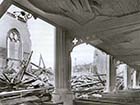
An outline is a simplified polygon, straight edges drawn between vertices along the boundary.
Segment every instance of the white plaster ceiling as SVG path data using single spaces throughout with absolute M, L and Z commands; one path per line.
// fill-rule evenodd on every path
M 86 23 L 93 20 L 98 16 L 117 17 L 119 17 L 127 15 L 133 13 L 135 13 L 140 10 L 139 0 L 27 0 L 31 3 L 38 8 L 48 13 L 60 15 L 71 19 L 76 22 L 80 24 L 88 24 Z

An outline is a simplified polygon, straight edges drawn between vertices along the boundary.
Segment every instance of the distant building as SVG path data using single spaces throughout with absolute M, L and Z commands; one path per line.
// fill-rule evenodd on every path
M 94 59 L 93 63 L 94 69 L 96 68 L 99 74 L 106 74 L 107 66 L 107 61 L 108 57 L 107 59 L 107 54 L 103 52 L 102 51 L 95 48 L 94 56 L 93 61 Z
M 73 71 L 74 73 L 78 72 L 82 72 L 82 74 L 90 73 L 97 74 L 95 73 L 102 74 L 106 74 L 107 68 L 107 61 L 108 57 L 107 59 L 107 54 L 103 52 L 102 51 L 95 48 L 94 52 L 92 53 L 94 54 L 93 57 L 93 61 L 91 63 L 78 65 L 75 64 L 74 68 L 73 66 Z
M 8 11 L 0 20 L 0 67 L 1 69 L 5 67 L 7 66 L 5 65 L 11 66 L 15 66 L 16 69 L 16 66 L 19 62 L 20 61 L 24 59 L 27 59 L 28 56 L 31 51 L 31 45 L 30 34 L 28 29 L 27 24 L 25 19 L 13 13 L 9 13 Z

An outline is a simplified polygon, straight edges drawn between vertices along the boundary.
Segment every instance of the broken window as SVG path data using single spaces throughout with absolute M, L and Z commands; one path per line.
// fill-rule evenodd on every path
M 16 60 L 20 60 L 22 56 L 22 49 L 21 42 L 20 33 L 15 29 L 11 29 L 13 30 L 10 30 L 8 34 L 7 45 L 7 58 L 10 59 Z

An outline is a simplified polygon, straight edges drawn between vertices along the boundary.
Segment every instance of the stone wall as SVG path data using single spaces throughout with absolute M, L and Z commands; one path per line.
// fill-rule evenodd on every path
M 30 35 L 27 24 L 26 22 L 20 20 L 19 21 L 17 17 L 10 13 L 6 13 L 0 20 L 0 68 L 4 67 L 6 63 L 7 53 L 7 42 L 8 32 L 13 29 L 15 29 L 19 32 L 21 40 L 22 46 L 21 45 L 22 49 L 22 54 L 21 61 L 24 57 L 24 54 L 30 53 L 31 49 L 31 44 Z

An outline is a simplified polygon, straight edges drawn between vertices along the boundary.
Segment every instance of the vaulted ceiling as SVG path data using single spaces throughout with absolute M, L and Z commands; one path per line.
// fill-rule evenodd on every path
M 61 26 L 65 28 L 70 31 L 73 35 L 79 37 L 85 41 L 97 47 L 114 56 L 118 59 L 123 61 L 136 68 L 137 69 L 139 69 L 140 63 L 140 9 L 140 0 L 13 0 L 15 5 L 16 5 L 32 13 L 35 17 L 39 17 L 52 24 Z
M 38 8 L 44 11 L 45 12 L 49 13 L 63 16 L 71 19 L 76 22 L 80 24 L 86 24 L 94 19 L 98 16 L 116 17 L 119 17 L 127 15 L 134 13 L 139 12 L 140 8 L 140 1 L 138 0 L 27 0 L 31 3 Z

